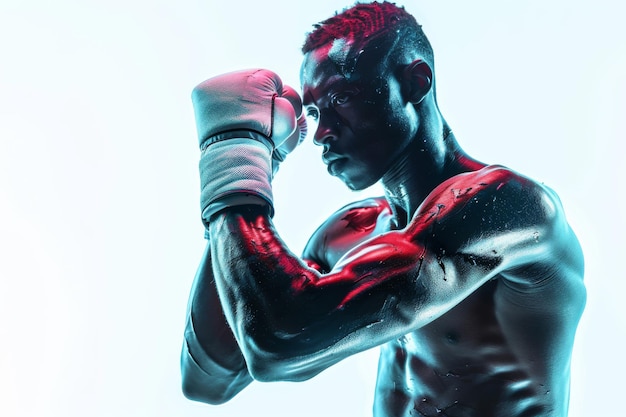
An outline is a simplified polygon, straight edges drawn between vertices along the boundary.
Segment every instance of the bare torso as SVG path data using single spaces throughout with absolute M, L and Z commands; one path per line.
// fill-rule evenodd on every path
M 567 383 L 567 361 L 555 359 L 554 369 L 546 369 L 544 361 L 545 353 L 539 351 L 535 363 L 527 346 L 513 345 L 512 340 L 523 338 L 536 339 L 536 335 L 524 334 L 533 330 L 506 326 L 506 313 L 499 306 L 503 301 L 503 284 L 496 279 L 483 287 L 442 317 L 396 341 L 383 345 L 381 349 L 375 402 L 376 416 L 444 416 L 453 417 L 522 416 L 564 416 L 566 411 L 567 393 L 562 386 Z
M 502 276 L 496 276 L 441 317 L 399 339 L 381 345 L 374 409 L 375 417 L 422 416 L 455 417 L 548 416 L 559 417 L 567 415 L 570 352 L 573 335 L 571 322 L 559 315 L 552 315 L 543 308 L 537 308 L 538 303 L 550 302 L 545 295 L 529 295 Z M 321 270 L 330 269 L 343 254 L 352 247 L 389 229 L 392 217 L 385 199 L 369 199 L 342 209 L 319 229 L 311 242 L 325 242 L 307 247 L 304 257 L 315 261 Z M 559 290 L 547 288 L 548 293 Z

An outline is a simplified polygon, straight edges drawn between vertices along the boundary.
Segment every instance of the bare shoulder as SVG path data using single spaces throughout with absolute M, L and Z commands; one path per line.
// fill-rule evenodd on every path
M 475 201 L 479 198 L 501 195 L 518 200 L 522 200 L 525 204 L 523 208 L 530 204 L 536 208 L 545 207 L 549 212 L 553 212 L 555 208 L 562 208 L 558 197 L 554 191 L 530 178 L 501 165 L 490 165 L 478 170 L 464 173 L 450 178 L 444 182 L 431 193 L 426 200 L 441 199 L 443 192 L 464 204 L 465 200 L 461 197 L 469 197 Z
M 525 300 L 536 305 L 536 297 L 549 297 L 553 306 L 559 306 L 559 300 L 584 304 L 585 292 L 583 284 L 584 258 L 580 244 L 566 217 L 565 210 L 556 192 L 547 186 L 503 166 L 488 166 L 483 169 L 469 174 L 465 177 L 453 178 L 447 188 L 451 194 L 467 192 L 469 188 L 476 187 L 480 189 L 459 208 L 462 221 L 456 223 L 457 226 L 466 223 L 473 229 L 474 237 L 467 240 L 467 245 L 484 253 L 489 252 L 503 254 L 504 267 L 499 274 L 509 296 L 516 298 L 516 302 L 523 304 Z
M 538 232 L 554 228 L 554 232 L 562 232 L 569 228 L 561 202 L 557 194 L 550 188 L 530 178 L 503 166 L 491 165 L 479 170 L 458 175 L 441 184 L 427 198 L 421 210 L 446 208 L 448 212 L 460 212 L 466 216 L 473 216 L 470 220 L 463 223 L 482 231 L 500 232 L 507 229 L 534 228 Z M 561 236 L 557 234 L 549 237 Z
M 391 210 L 387 201 L 384 197 L 373 197 L 354 202 L 344 206 L 335 212 L 317 228 L 309 240 L 303 253 L 303 258 L 318 270 L 325 272 L 329 271 L 340 257 L 349 250 L 370 238 L 388 230 L 391 217 Z
M 578 241 L 566 218 L 565 211 L 557 194 L 548 187 L 503 166 L 493 165 L 479 170 L 461 174 L 449 179 L 436 188 L 426 199 L 418 211 L 410 226 L 418 239 L 428 238 L 431 242 L 435 239 L 437 244 L 449 254 L 455 253 L 485 259 L 498 263 L 498 272 L 512 283 L 522 285 L 534 285 L 548 279 L 566 278 L 580 281 L 583 271 L 583 255 Z
M 494 297 L 499 319 L 504 324 L 534 329 L 527 341 L 519 341 L 519 346 L 529 344 L 526 350 L 559 349 L 566 353 L 571 347 L 571 339 L 585 307 L 587 295 L 584 283 L 584 255 L 577 236 L 567 220 L 566 211 L 557 193 L 548 186 L 507 168 L 499 166 L 490 166 L 475 175 L 482 183 L 490 183 L 490 191 L 475 204 L 479 205 L 490 200 L 494 210 L 481 210 L 481 220 L 485 221 L 485 213 L 491 213 L 493 226 L 484 226 L 475 246 L 493 251 L 510 249 L 510 259 L 503 261 L 508 264 L 499 272 Z

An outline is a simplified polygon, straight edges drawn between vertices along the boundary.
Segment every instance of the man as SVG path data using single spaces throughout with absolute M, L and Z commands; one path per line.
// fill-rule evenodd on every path
M 357 202 L 340 209 L 313 234 L 301 259 L 290 252 L 273 226 L 271 180 L 280 162 L 306 133 L 298 95 L 269 70 L 250 70 L 226 74 L 205 81 L 194 90 L 193 99 L 201 147 L 202 216 L 209 241 L 192 289 L 182 359 L 183 391 L 188 398 L 209 403 L 226 402 L 253 381 L 306 380 L 352 354 L 380 345 L 380 356 L 374 408 L 374 416 L 567 416 L 568 404 L 569 366 L 575 331 L 585 303 L 582 252 L 555 192 L 505 167 L 480 163 L 463 152 L 437 106 L 432 50 L 415 19 L 402 8 L 386 3 L 359 4 L 318 25 L 305 41 L 301 78 L 304 109 L 318 123 L 313 140 L 323 148 L 322 157 L 330 172 L 355 191 L 381 181 L 386 196 Z

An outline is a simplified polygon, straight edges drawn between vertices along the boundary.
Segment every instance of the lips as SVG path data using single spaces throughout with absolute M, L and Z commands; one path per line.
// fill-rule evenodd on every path
M 328 171 L 331 175 L 336 176 L 347 159 L 339 155 L 329 152 L 327 152 L 322 155 L 322 160 L 327 166 Z
M 327 165 L 329 165 L 334 162 L 345 158 L 337 154 L 330 152 L 327 152 L 323 153 L 322 158 L 323 162 Z

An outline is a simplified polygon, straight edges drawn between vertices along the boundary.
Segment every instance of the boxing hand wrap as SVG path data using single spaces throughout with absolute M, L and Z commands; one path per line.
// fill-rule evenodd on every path
M 269 70 L 244 70 L 215 77 L 205 81 L 194 89 L 192 96 L 201 151 L 200 167 L 202 219 L 206 226 L 213 214 L 224 208 L 235 205 L 248 204 L 267 205 L 273 216 L 272 194 L 270 184 L 275 165 L 272 159 L 275 150 L 296 135 L 300 129 L 296 119 L 302 114 L 301 99 L 293 89 L 283 86 L 279 77 Z
M 202 152 L 199 165 L 201 180 L 201 206 L 203 223 L 207 224 L 212 215 L 224 208 L 244 204 L 268 205 L 270 209 L 270 215 L 273 215 L 273 199 L 271 185 L 272 164 L 270 142 L 265 144 L 258 140 L 242 137 L 217 141 L 206 147 Z M 241 136 L 245 136 L 245 132 L 241 132 Z

